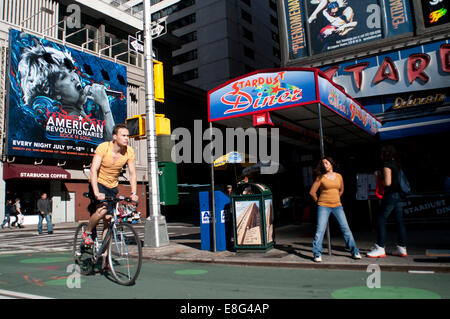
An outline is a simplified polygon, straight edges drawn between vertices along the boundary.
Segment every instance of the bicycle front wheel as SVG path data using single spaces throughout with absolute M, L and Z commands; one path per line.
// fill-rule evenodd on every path
M 123 223 L 125 224 L 118 224 L 116 230 L 112 232 L 109 247 L 109 253 L 108 255 L 111 272 L 114 278 L 119 284 L 126 285 L 133 285 L 139 274 L 142 262 L 142 251 L 141 242 L 137 233 L 131 225 Z

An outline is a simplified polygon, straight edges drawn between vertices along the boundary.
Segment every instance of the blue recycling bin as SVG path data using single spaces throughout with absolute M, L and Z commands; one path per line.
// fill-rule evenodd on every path
M 225 251 L 230 246 L 231 240 L 230 205 L 230 198 L 221 191 L 215 191 L 215 210 L 216 214 L 215 218 L 216 226 L 216 251 Z M 212 220 L 213 222 L 212 213 L 212 193 L 208 191 L 199 192 L 200 212 L 201 247 L 202 250 L 208 250 L 212 251 L 214 246 L 213 239 L 213 233 Z

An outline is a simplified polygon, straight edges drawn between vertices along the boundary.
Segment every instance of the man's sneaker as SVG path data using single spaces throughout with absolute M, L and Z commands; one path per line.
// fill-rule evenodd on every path
M 352 258 L 355 259 L 362 259 L 361 255 L 359 254 L 361 253 L 356 253 L 352 255 Z
M 371 251 L 368 254 L 367 252 L 367 257 L 370 258 L 385 258 L 386 256 L 385 249 L 381 247 L 376 244 L 375 244 Z
M 85 232 L 82 233 L 82 238 L 84 245 L 88 246 L 92 246 L 94 243 L 94 241 L 92 239 L 91 234 L 88 234 Z
M 321 256 L 315 256 L 314 258 L 314 262 L 322 262 L 322 260 Z
M 407 257 L 407 252 L 406 247 L 402 247 L 397 245 L 395 249 L 392 253 L 392 255 L 402 257 Z

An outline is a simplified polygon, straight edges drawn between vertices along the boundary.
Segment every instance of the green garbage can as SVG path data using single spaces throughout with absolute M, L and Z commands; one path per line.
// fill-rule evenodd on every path
M 246 183 L 238 185 L 235 192 L 231 197 L 231 208 L 233 220 L 234 242 L 234 247 L 236 251 L 243 250 L 266 251 L 274 247 L 273 208 L 272 192 L 266 185 L 258 183 Z

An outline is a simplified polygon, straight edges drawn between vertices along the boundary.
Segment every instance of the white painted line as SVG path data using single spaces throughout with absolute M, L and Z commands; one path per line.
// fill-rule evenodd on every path
M 43 296 L 29 294 L 11 291 L 5 290 L 0 289 L 0 296 L 3 296 L 11 298 L 30 299 L 55 299 Z
M 408 273 L 415 274 L 433 274 L 436 272 L 432 271 L 423 271 L 409 270 Z

